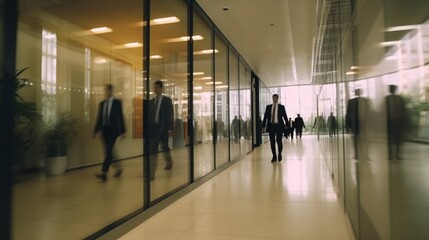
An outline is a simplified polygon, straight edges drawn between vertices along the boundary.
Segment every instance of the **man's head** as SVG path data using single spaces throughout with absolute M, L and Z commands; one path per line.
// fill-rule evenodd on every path
M 300 117 L 300 114 L 297 114 L 297 117 Z
M 359 89 L 355 89 L 355 95 L 359 97 L 360 95 L 361 97 L 362 91 L 362 90 L 358 88 Z
M 153 84 L 153 89 L 154 93 L 158 96 L 162 94 L 163 90 L 163 85 L 162 81 L 159 80 L 157 81 Z
M 389 91 L 392 95 L 393 94 L 396 92 L 397 88 L 397 86 L 395 85 L 389 85 Z
M 273 94 L 272 99 L 273 99 L 273 103 L 277 103 L 278 101 L 279 96 L 277 94 Z
M 110 98 L 113 94 L 113 85 L 109 84 L 106 84 L 104 88 L 104 92 L 105 96 L 106 99 Z

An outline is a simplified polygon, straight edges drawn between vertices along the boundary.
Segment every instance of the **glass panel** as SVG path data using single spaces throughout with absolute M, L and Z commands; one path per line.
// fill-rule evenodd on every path
M 188 127 L 198 126 L 198 122 L 188 123 L 188 99 L 190 98 L 188 89 L 187 48 L 188 39 L 187 32 L 187 5 L 182 1 L 159 0 L 161 1 L 151 1 L 151 38 L 150 52 L 151 57 L 150 66 L 150 84 L 152 88 L 148 102 L 150 111 L 149 116 L 151 120 L 149 141 L 151 146 L 151 176 L 152 180 L 151 195 L 152 201 L 183 185 L 189 181 L 189 144 Z M 159 92 L 154 88 L 156 81 L 160 81 L 163 86 L 162 93 L 163 97 L 158 107 L 154 108 L 155 98 Z M 157 108 L 158 114 L 154 111 Z
M 142 154 L 142 137 L 134 134 L 135 125 L 134 112 L 135 103 L 141 89 L 137 90 L 137 84 L 142 78 L 142 19 L 143 1 L 122 1 L 106 0 L 100 6 L 99 1 L 89 0 L 87 1 L 59 1 L 42 4 L 28 2 L 20 4 L 18 29 L 17 68 L 29 68 L 21 75 L 28 80 L 28 84 L 17 93 L 26 101 L 35 104 L 40 118 L 41 128 L 37 129 L 37 140 L 23 155 L 23 161 L 16 164 L 21 173 L 16 176 L 17 181 L 14 187 L 14 239 L 46 239 L 48 235 L 54 239 L 61 239 L 66 231 L 69 238 L 81 239 L 142 207 L 143 203 Z M 112 96 L 116 99 L 104 105 L 106 83 L 113 86 Z M 68 135 L 70 129 L 75 129 L 75 135 L 71 134 L 69 144 L 58 141 Z M 100 174 L 101 170 L 107 174 L 94 179 L 94 173 Z M 117 161 L 109 167 L 110 156 Z M 67 157 L 56 158 L 64 151 Z M 116 139 L 111 155 L 109 148 Z M 97 133 L 96 138 L 91 138 L 95 128 Z M 123 132 L 123 124 L 127 133 L 118 138 Z M 66 160 L 61 166 L 61 159 Z M 69 171 L 62 173 L 66 167 Z
M 240 112 L 239 97 L 240 99 L 239 90 L 239 73 L 238 69 L 239 65 L 238 58 L 238 54 L 234 51 L 230 49 L 229 58 L 229 76 L 230 90 L 229 94 L 230 104 L 229 103 L 230 111 L 230 159 L 233 160 L 237 159 L 240 155 L 240 129 L 241 121 L 239 120 Z
M 260 108 L 259 116 L 261 124 L 262 123 L 264 115 L 266 108 L 266 106 L 272 103 L 272 93 L 270 89 L 261 81 L 260 84 L 260 105 L 259 110 Z M 262 144 L 265 143 L 269 141 L 269 137 L 267 132 L 266 131 L 262 133 Z M 262 131 L 262 128 L 260 128 L 259 131 Z
M 201 177 L 214 170 L 214 145 L 213 141 L 214 137 L 213 127 L 215 119 L 214 116 L 213 104 L 214 94 L 214 87 L 226 83 L 213 79 L 212 75 L 213 69 L 213 55 L 218 54 L 218 50 L 213 48 L 212 39 L 213 39 L 211 29 L 198 14 L 194 14 L 194 91 L 193 98 L 194 116 L 196 125 L 195 130 L 195 135 L 194 160 L 195 178 Z
M 240 125 L 240 153 L 242 156 L 245 155 L 252 150 L 252 140 L 251 135 L 252 131 L 251 124 L 251 80 L 251 73 L 250 69 L 242 59 L 240 59 L 240 100 L 239 98 L 240 106 L 240 113 L 239 117 Z
M 215 57 L 215 81 L 224 83 L 216 86 L 215 89 L 215 105 L 216 127 L 217 131 L 216 152 L 216 165 L 217 167 L 229 161 L 229 146 L 228 142 L 229 130 L 229 125 L 228 82 L 228 47 L 226 42 L 220 37 L 216 34 L 215 41 L 215 48 L 219 51 Z

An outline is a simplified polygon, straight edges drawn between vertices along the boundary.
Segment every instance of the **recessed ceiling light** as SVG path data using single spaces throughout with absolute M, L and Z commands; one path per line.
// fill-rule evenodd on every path
M 94 28 L 90 29 L 91 32 L 95 34 L 98 34 L 111 32 L 114 31 L 110 28 L 106 27 L 96 27 L 98 28 Z
M 206 54 L 218 53 L 219 51 L 216 49 L 205 49 L 207 50 L 195 51 L 194 53 L 195 55 Z
M 150 23 L 151 25 L 155 25 L 168 24 L 173 23 L 180 22 L 180 19 L 174 16 L 171 17 L 159 18 L 151 20 Z
M 160 55 L 154 55 L 150 56 L 150 59 L 160 59 L 164 58 Z
M 132 48 L 141 47 L 143 46 L 143 44 L 138 42 L 130 42 L 132 43 L 128 43 L 124 44 L 124 47 L 128 48 Z
M 164 42 L 180 42 L 189 41 L 189 36 L 181 36 L 183 37 L 173 38 L 162 40 Z M 199 40 L 203 40 L 204 38 L 200 35 L 195 35 L 191 38 L 195 41 Z
M 350 71 L 346 72 L 346 75 L 350 76 L 351 75 L 356 75 L 357 73 L 353 71 Z
M 218 85 L 223 83 L 219 81 L 215 82 L 210 82 L 204 83 L 208 85 L 214 85 L 212 84 Z
M 104 58 L 98 57 L 94 59 L 94 63 L 97 64 L 101 64 L 108 63 L 108 60 Z
M 204 38 L 200 35 L 195 35 L 191 38 L 194 40 L 201 40 Z M 188 41 L 190 39 L 189 36 L 183 36 L 185 37 L 180 37 L 180 40 L 184 41 Z
M 419 25 L 402 25 L 404 26 L 399 26 L 389 27 L 385 29 L 386 32 L 403 31 L 413 30 L 418 28 L 421 26 Z

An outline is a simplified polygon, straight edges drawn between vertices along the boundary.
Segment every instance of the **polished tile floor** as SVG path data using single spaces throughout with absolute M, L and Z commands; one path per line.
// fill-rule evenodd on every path
M 294 239 L 334 239 L 344 240 L 353 239 L 346 217 L 325 164 L 321 157 L 316 138 L 312 136 L 304 136 L 304 139 L 284 140 L 285 149 L 282 163 L 270 163 L 271 157 L 269 144 L 265 144 L 226 170 L 166 208 L 119 239 L 126 240 L 154 239 L 165 240 L 175 239 L 180 240 L 190 239 L 207 240 Z

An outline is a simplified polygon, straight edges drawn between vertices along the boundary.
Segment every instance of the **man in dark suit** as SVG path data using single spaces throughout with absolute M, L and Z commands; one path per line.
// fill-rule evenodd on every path
M 121 101 L 113 97 L 113 87 L 110 83 L 105 86 L 105 100 L 100 103 L 98 109 L 98 113 L 96 122 L 93 133 L 93 138 L 95 138 L 98 132 L 102 132 L 102 138 L 104 149 L 105 154 L 105 158 L 102 166 L 101 173 L 94 174 L 96 175 L 94 176 L 102 181 L 107 181 L 107 174 L 112 163 L 113 159 L 113 155 L 112 151 L 117 138 L 125 133 L 125 127 L 123 114 L 122 105 Z M 122 174 L 122 169 L 118 166 L 114 176 L 118 177 Z
M 169 137 L 173 135 L 173 124 L 174 118 L 172 101 L 169 97 L 162 95 L 163 91 L 163 85 L 162 81 L 156 81 L 153 86 L 153 90 L 156 96 L 149 101 L 149 127 L 149 136 L 151 156 L 151 177 L 150 175 L 151 180 L 154 180 L 155 173 L 157 166 L 157 161 L 155 157 L 155 153 L 157 153 L 159 149 L 159 144 L 161 144 L 161 149 L 164 154 L 166 163 L 165 170 L 169 170 L 172 169 L 173 163 L 168 142 Z
M 284 106 L 278 103 L 278 95 L 274 94 L 272 97 L 273 101 L 273 104 L 267 105 L 264 116 L 262 124 L 263 129 L 269 133 L 269 137 L 270 141 L 272 154 L 273 156 L 271 162 L 282 161 L 282 155 L 281 155 L 283 147 L 282 142 L 282 138 L 285 128 L 285 122 L 288 120 L 285 108 Z M 276 149 L 275 145 L 276 141 L 278 146 L 278 156 L 276 153 Z
M 400 151 L 404 133 L 404 129 L 406 128 L 407 120 L 407 114 L 405 102 L 403 98 L 399 95 L 395 94 L 397 87 L 396 85 L 389 85 L 389 89 L 390 95 L 386 96 L 385 98 L 387 113 L 388 153 L 389 160 L 397 159 L 401 159 Z
M 369 102 L 367 98 L 362 97 L 362 89 L 355 89 L 355 93 L 356 97 L 352 99 L 348 100 L 345 121 L 346 132 L 351 132 L 353 136 L 354 152 L 355 156 L 353 158 L 361 160 L 368 157 L 367 152 L 366 135 L 369 112 Z
M 294 124 L 295 122 L 296 137 L 297 139 L 299 135 L 299 138 L 302 138 L 302 132 L 303 128 L 306 128 L 302 117 L 301 118 L 300 114 L 297 114 L 297 117 L 295 119 Z

